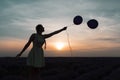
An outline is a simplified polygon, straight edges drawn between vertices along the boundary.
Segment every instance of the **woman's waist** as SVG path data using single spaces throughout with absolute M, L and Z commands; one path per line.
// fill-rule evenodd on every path
M 36 49 L 43 49 L 43 47 L 41 46 L 34 46 L 31 48 Z
M 33 47 L 37 47 L 42 48 L 43 44 L 42 45 L 40 44 L 33 44 Z

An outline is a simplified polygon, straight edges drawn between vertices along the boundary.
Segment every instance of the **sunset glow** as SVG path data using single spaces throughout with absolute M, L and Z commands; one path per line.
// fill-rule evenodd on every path
M 62 42 L 56 42 L 55 45 L 56 49 L 59 50 L 63 50 L 63 49 L 65 46 L 66 45 Z

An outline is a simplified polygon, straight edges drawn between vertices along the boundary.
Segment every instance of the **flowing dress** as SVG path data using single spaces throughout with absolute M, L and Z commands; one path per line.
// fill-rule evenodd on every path
M 35 34 L 33 42 L 33 46 L 28 55 L 27 61 L 27 65 L 30 66 L 40 68 L 45 66 L 45 61 L 43 49 L 42 47 L 45 42 L 45 38 L 41 35 L 37 34 Z

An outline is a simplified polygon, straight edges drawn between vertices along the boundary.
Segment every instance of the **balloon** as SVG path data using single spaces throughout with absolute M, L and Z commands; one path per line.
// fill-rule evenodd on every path
M 75 25 L 78 25 L 82 23 L 83 19 L 81 16 L 78 15 L 74 17 L 73 22 Z
M 87 24 L 89 28 L 94 29 L 98 27 L 98 21 L 94 19 L 92 19 L 88 21 Z

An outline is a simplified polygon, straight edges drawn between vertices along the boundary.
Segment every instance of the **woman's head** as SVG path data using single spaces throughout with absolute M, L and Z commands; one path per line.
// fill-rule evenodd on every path
M 37 33 L 41 33 L 44 32 L 44 28 L 42 24 L 38 24 L 36 27 L 36 29 Z

